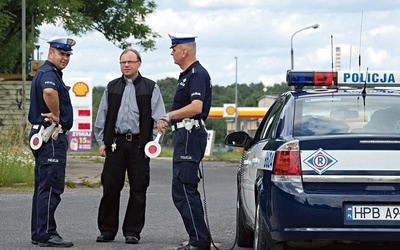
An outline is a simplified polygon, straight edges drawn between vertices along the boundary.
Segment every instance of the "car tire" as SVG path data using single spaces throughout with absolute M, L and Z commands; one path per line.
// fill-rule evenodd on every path
M 276 244 L 270 243 L 274 246 L 270 248 L 270 244 L 268 243 L 268 239 L 272 242 L 264 222 L 262 215 L 262 213 L 259 199 L 257 200 L 256 213 L 254 229 L 254 241 L 253 239 L 254 250 L 284 250 L 285 248 L 284 244 L 282 243 Z
M 243 211 L 241 205 L 240 199 L 238 196 L 237 203 L 237 208 L 236 213 L 237 219 L 236 217 L 237 225 L 237 229 L 236 227 L 237 233 L 237 245 L 241 247 L 253 247 L 253 233 L 245 227 Z
M 260 203 L 259 199 L 257 199 L 256 213 L 255 217 L 254 234 L 253 242 L 254 246 L 254 250 L 270 250 L 269 245 L 268 247 L 266 235 L 267 231 L 265 227 L 262 215 Z

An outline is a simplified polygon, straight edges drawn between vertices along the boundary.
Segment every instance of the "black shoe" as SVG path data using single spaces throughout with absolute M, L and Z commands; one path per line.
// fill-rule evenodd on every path
M 44 242 L 40 242 L 38 243 L 40 247 L 69 247 L 73 246 L 73 243 L 70 241 L 64 241 L 62 237 L 58 235 L 52 235 L 48 240 Z
M 189 245 L 185 245 L 187 246 L 183 246 L 176 249 L 178 250 L 210 250 L 210 247 L 201 247 Z
M 31 240 L 31 243 L 34 245 L 38 245 L 38 241 L 36 240 Z
M 133 236 L 126 236 L 125 241 L 126 244 L 137 244 L 139 243 L 139 239 L 137 237 Z
M 114 237 L 107 237 L 102 234 L 101 235 L 97 237 L 96 242 L 109 242 L 114 241 Z

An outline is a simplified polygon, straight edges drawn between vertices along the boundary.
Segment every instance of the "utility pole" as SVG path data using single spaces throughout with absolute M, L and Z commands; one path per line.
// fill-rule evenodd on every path
M 24 145 L 25 132 L 26 124 L 26 112 L 25 108 L 26 96 L 26 0 L 22 0 L 22 21 L 21 19 L 22 25 L 22 91 L 21 106 L 22 110 L 21 125 L 20 129 L 21 147 Z
M 235 75 L 235 131 L 237 131 L 239 130 L 238 125 L 238 82 L 237 78 L 238 64 L 238 59 L 239 58 L 235 57 L 236 64 Z

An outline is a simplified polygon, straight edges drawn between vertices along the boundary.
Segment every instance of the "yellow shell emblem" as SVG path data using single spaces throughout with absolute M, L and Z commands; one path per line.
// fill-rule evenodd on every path
M 80 97 L 84 97 L 89 92 L 89 88 L 87 84 L 83 82 L 79 82 L 75 83 L 72 89 L 76 96 Z
M 235 114 L 236 110 L 234 106 L 228 106 L 226 109 L 226 113 L 229 115 L 231 115 Z

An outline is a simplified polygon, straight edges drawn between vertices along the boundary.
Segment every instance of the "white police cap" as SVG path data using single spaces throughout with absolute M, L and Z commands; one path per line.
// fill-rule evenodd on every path
M 171 40 L 171 47 L 169 48 L 172 48 L 179 44 L 195 42 L 195 38 L 198 36 L 193 34 L 174 33 L 170 33 L 168 34 Z
M 51 45 L 49 46 L 57 49 L 63 53 L 68 54 L 73 54 L 72 45 L 73 47 L 76 43 L 76 41 L 71 38 L 58 38 L 50 40 L 47 42 Z

